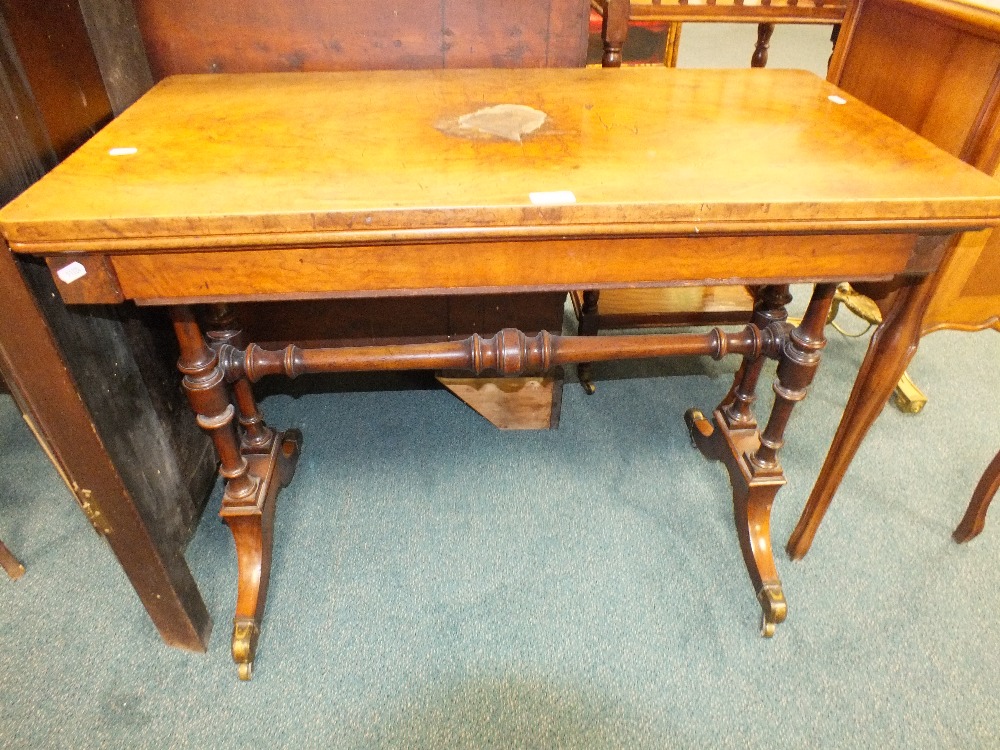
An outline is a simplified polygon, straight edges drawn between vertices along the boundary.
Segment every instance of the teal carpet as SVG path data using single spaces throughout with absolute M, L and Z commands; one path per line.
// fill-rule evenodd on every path
M 186 555 L 216 624 L 207 656 L 165 648 L 105 543 L 93 533 L 6 398 L 0 400 L 0 535 L 28 567 L 20 582 L 0 581 L 0 746 L 15 748 L 313 747 L 322 748 L 860 748 L 1000 747 L 1000 515 L 991 518 L 982 537 L 963 547 L 949 540 L 977 479 L 1000 445 L 997 393 L 1000 335 L 944 333 L 926 338 L 911 372 L 931 399 L 920 417 L 885 410 L 850 471 L 810 554 L 799 563 L 778 552 L 790 613 L 772 641 L 758 637 L 758 609 L 738 551 L 725 472 L 690 448 L 680 415 L 691 405 L 710 407 L 725 393 L 736 361 L 692 360 L 598 367 L 598 394 L 588 397 L 568 382 L 558 432 L 500 433 L 443 390 L 405 390 L 268 397 L 262 406 L 272 424 L 301 426 L 306 448 L 293 484 L 280 498 L 270 598 L 253 682 L 239 683 L 227 648 L 236 577 L 231 537 L 217 518 L 218 489 Z M 794 415 L 783 457 L 789 484 L 778 495 L 772 523 L 778 548 L 787 539 L 820 465 L 866 344 L 830 332 L 831 340 L 812 393 Z

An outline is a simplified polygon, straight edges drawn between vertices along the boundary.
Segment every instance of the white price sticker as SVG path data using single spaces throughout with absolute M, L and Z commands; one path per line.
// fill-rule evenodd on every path
M 532 204 L 545 206 L 554 205 L 567 205 L 576 203 L 576 198 L 573 191 L 563 190 L 561 191 L 533 192 L 529 193 L 529 198 Z
M 70 284 L 83 277 L 87 274 L 86 268 L 79 262 L 75 261 L 57 271 L 57 275 L 63 283 Z

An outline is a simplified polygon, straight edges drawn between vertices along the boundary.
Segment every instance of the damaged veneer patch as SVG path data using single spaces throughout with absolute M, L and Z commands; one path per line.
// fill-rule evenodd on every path
M 523 137 L 538 130 L 547 120 L 546 113 L 525 105 L 513 104 L 501 104 L 482 108 L 474 112 L 440 122 L 436 126 L 441 132 L 453 136 L 472 139 L 482 139 L 497 138 L 520 143 Z

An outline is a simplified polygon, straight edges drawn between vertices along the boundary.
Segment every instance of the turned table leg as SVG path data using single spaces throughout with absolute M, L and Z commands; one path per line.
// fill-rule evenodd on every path
M 953 533 L 954 541 L 961 543 L 966 542 L 977 536 L 984 528 L 986 515 L 991 501 L 1000 489 L 1000 453 L 999 451 L 987 468 L 978 483 L 968 507 L 959 525 Z
M 246 377 L 241 376 L 232 383 L 233 394 L 241 428 L 240 450 L 245 454 L 269 453 L 276 433 L 267 426 L 260 412 L 252 391 L 252 385 Z M 225 344 L 239 349 L 244 347 L 242 332 L 231 306 L 224 303 L 210 305 L 208 320 L 209 327 L 206 336 L 211 347 L 218 353 Z
M 604 50 L 602 60 L 602 67 L 620 67 L 622 63 L 622 49 L 627 36 L 630 5 L 630 0 L 606 0 L 602 24 L 602 39 Z
M 791 559 L 801 559 L 808 551 L 833 497 L 864 437 L 886 404 L 916 351 L 919 342 L 921 321 L 933 290 L 931 278 L 925 278 L 897 291 L 882 322 L 873 335 L 832 443 L 809 498 L 786 547 Z
M 734 378 L 732 387 L 718 407 L 727 411 L 727 421 L 729 425 L 756 429 L 756 424 L 751 407 L 756 398 L 756 388 L 766 357 L 759 355 L 753 356 L 744 356 L 741 365 Z M 754 289 L 754 310 L 750 322 L 762 331 L 775 323 L 784 323 L 787 319 L 786 305 L 791 301 L 788 285 L 768 285 Z
M 762 610 L 762 636 L 773 636 L 777 624 L 786 618 L 787 606 L 773 556 L 770 531 L 770 513 L 774 497 L 785 480 L 778 458 L 785 429 L 795 404 L 803 399 L 818 367 L 821 349 L 825 346 L 823 329 L 836 287 L 832 284 L 817 284 L 801 325 L 789 332 L 779 309 L 770 310 L 775 319 L 769 328 L 771 345 L 763 354 L 779 357 L 777 376 L 773 386 L 775 398 L 768 422 L 762 433 L 758 432 L 750 410 L 759 369 L 755 364 L 762 356 L 747 363 L 733 399 L 716 410 L 711 421 L 698 410 L 689 410 L 685 417 L 694 444 L 706 457 L 722 461 L 729 471 L 733 493 L 734 515 L 744 560 Z M 779 288 L 769 293 L 775 303 L 783 298 L 783 291 Z
M 183 385 L 200 426 L 212 436 L 220 463 L 220 473 L 226 483 L 220 514 L 233 534 L 238 562 L 238 591 L 232 643 L 233 659 L 238 663 L 240 679 L 250 680 L 265 607 L 270 568 L 274 510 L 278 492 L 291 481 L 300 450 L 301 438 L 296 430 L 272 436 L 268 452 L 242 451 L 236 428 L 236 412 L 220 359 L 220 351 L 209 346 L 199 327 L 192 310 L 184 305 L 171 310 L 175 330 L 180 347 L 179 369 L 184 374 Z M 249 401 L 243 400 L 240 408 L 241 416 L 260 415 L 248 389 Z M 250 420 L 252 427 L 268 430 L 262 421 Z

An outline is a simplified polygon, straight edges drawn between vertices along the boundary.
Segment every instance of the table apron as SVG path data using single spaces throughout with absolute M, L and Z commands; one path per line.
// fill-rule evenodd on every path
M 838 235 L 780 235 L 573 239 L 320 247 L 278 247 L 251 249 L 48 256 L 48 261 L 64 299 L 70 303 L 115 303 L 127 298 L 142 304 L 181 304 L 201 302 L 399 296 L 466 293 L 511 292 L 705 284 L 746 284 L 857 280 L 885 280 L 903 273 L 925 274 L 935 267 L 937 242 L 928 243 L 911 234 L 846 234 Z M 87 274 L 66 284 L 58 273 L 73 261 L 84 264 Z

